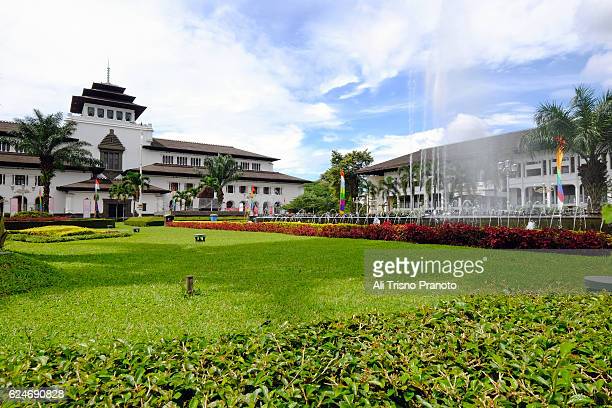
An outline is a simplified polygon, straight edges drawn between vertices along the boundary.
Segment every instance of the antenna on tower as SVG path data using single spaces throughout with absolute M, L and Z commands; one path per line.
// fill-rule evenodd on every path
M 106 83 L 109 84 L 110 84 L 110 67 L 109 60 L 107 57 L 107 66 L 106 70 L 107 72 L 106 79 Z

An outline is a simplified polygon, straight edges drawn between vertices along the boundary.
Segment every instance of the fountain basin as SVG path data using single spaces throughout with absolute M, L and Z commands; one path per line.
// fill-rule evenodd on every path
M 592 292 L 606 291 L 612 293 L 612 276 L 585 276 L 584 281 L 587 291 Z

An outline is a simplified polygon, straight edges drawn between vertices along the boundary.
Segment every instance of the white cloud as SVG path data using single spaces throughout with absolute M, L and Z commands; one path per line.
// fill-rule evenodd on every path
M 471 69 L 502 69 L 575 52 L 584 53 L 612 46 L 612 3 L 606 0 L 566 0 L 561 6 L 557 0 L 525 0 L 515 1 L 499 0 L 483 1 L 469 0 L 446 2 L 436 0 L 428 2 L 414 1 L 393 1 L 340 3 L 335 12 L 330 12 L 321 20 L 312 23 L 310 29 L 310 47 L 316 57 L 313 61 L 320 72 L 328 73 L 322 83 L 327 83 L 337 72 L 350 73 L 360 81 L 338 98 L 345 100 L 360 95 L 369 89 L 375 89 L 385 80 L 411 70 L 425 73 L 425 105 L 432 126 L 443 126 L 450 108 L 449 102 L 457 91 L 472 92 L 461 88 L 461 80 L 450 72 Z
M 183 2 L 151 1 L 24 1 L 4 3 L 0 17 L 0 96 L 0 120 L 28 114 L 34 106 L 48 112 L 68 109 L 70 98 L 93 80 L 102 80 L 107 57 L 111 59 L 112 80 L 127 87 L 140 103 L 149 106 L 142 119 L 153 123 L 159 136 L 231 145 L 282 158 L 276 168 L 300 174 L 316 173 L 330 155 L 304 140 L 311 128 L 336 128 L 343 123 L 341 102 L 358 111 L 349 99 L 377 88 L 385 80 L 409 71 L 426 76 L 424 102 L 418 101 L 435 130 L 419 134 L 359 139 L 363 147 L 367 141 L 381 156 L 394 156 L 441 138 L 460 140 L 487 132 L 496 133 L 507 127 L 529 126 L 532 112 L 515 107 L 479 112 L 471 107 L 447 109 L 459 93 L 466 99 L 485 100 L 492 94 L 516 91 L 516 83 L 486 82 L 489 86 L 464 86 L 456 72 L 504 69 L 537 60 L 578 52 L 587 54 L 596 51 L 583 70 L 584 78 L 611 86 L 612 4 L 609 0 L 566 0 L 561 6 L 557 0 L 508 0 L 406 1 L 383 0 L 373 3 L 363 0 L 322 3 L 308 20 L 300 21 L 300 34 L 279 46 L 266 36 L 266 27 L 242 15 L 240 8 L 251 6 L 242 2 L 221 2 L 203 7 L 189 0 Z M 374 114 L 413 108 L 411 102 L 361 109 L 357 113 Z M 524 87 L 532 89 L 565 89 L 568 79 L 553 84 L 536 77 Z M 342 87 L 344 91 L 337 106 L 328 104 L 329 92 Z M 478 117 L 464 113 L 477 111 Z M 329 135 L 321 139 L 330 144 Z
M 445 133 L 443 128 L 438 128 L 407 135 L 398 135 L 370 136 L 362 137 L 356 140 L 357 148 L 362 150 L 367 148 L 374 156 L 375 162 L 379 162 L 387 160 L 416 151 L 423 148 L 439 145 L 443 142 Z
M 322 140 L 326 143 L 332 143 L 337 141 L 340 140 L 340 136 L 336 134 L 325 134 L 324 136 L 323 134 Z
M 488 133 L 488 127 L 486 121 L 475 116 L 466 114 L 460 113 L 448 125 L 445 132 L 445 143 L 454 143 L 467 140 L 485 137 Z
M 522 104 L 510 103 L 502 103 L 497 106 L 510 109 L 505 113 L 496 113 L 483 117 L 462 113 L 456 115 L 445 128 L 436 128 L 426 131 L 403 135 L 368 136 L 359 138 L 355 141 L 357 148 L 362 149 L 368 148 L 373 153 L 376 162 L 384 161 L 425 148 L 446 144 L 481 138 L 506 131 L 505 127 L 519 128 L 527 128 L 531 126 L 532 117 L 531 108 Z
M 0 94 L 9 96 L 0 107 L 0 118 L 8 119 L 30 113 L 33 106 L 48 111 L 68 111 L 71 95 L 78 94 L 94 80 L 102 80 L 107 56 L 111 62 L 111 81 L 127 87 L 127 93 L 137 96 L 136 102 L 149 106 L 141 120 L 153 123 L 157 136 L 212 143 L 227 144 L 281 158 L 277 165 L 278 169 L 302 171 L 308 167 L 307 149 L 303 144 L 304 132 L 311 127 L 333 127 L 339 124 L 335 110 L 324 102 L 303 102 L 290 88 L 297 83 L 291 55 L 284 57 L 282 49 L 274 47 L 243 21 L 235 19 L 232 8 L 222 7 L 205 16 L 196 16 L 187 6 L 168 2 L 34 2 L 22 1 L 4 5 L 0 25 L 0 48 L 4 52 L 0 64 Z
M 351 74 L 340 74 L 333 79 L 328 80 L 323 83 L 319 87 L 321 94 L 325 94 L 329 92 L 334 89 L 342 87 L 352 83 L 358 82 L 358 76 Z
M 587 81 L 600 83 L 607 88 L 612 88 L 612 52 L 607 52 L 609 53 L 597 54 L 590 57 L 585 66 L 581 74 L 582 77 Z

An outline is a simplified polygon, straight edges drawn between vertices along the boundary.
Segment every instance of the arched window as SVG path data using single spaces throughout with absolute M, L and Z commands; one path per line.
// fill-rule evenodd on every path
M 229 210 L 233 209 L 234 207 L 234 202 L 232 201 L 227 201 L 226 204 L 226 209 Z

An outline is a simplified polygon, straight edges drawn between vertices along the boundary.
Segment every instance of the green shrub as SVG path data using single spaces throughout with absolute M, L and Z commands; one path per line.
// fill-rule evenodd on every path
M 164 339 L 158 342 L 132 344 L 119 340 L 111 344 L 94 341 L 20 352 L 0 352 L 0 387 L 64 387 L 68 397 L 64 405 L 179 406 L 530 406 L 603 406 L 612 402 L 610 360 L 612 344 L 609 340 L 612 297 L 604 294 L 598 296 L 500 297 L 473 297 L 415 308 L 410 313 L 368 315 L 304 326 L 270 329 L 266 326 L 255 332 L 224 337 L 213 343 L 197 338 Z
M 210 221 L 210 217 L 208 216 L 196 216 L 192 217 L 175 217 L 175 221 Z M 243 222 L 245 221 L 245 217 L 239 216 L 220 216 L 216 218 L 219 221 L 234 221 Z
M 603 204 L 601 211 L 602 211 L 602 215 L 603 221 L 607 224 L 612 224 L 612 204 L 605 204 L 604 206 Z
M 52 217 L 54 216 L 47 212 L 35 211 L 22 211 L 10 216 L 14 219 L 25 218 L 31 219 L 29 218 L 47 218 Z
M 59 272 L 50 265 L 31 258 L 16 254 L 9 253 L 0 255 L 0 297 L 31 291 L 36 288 L 48 286 L 58 282 L 59 278 Z
M 155 216 L 147 216 L 145 217 L 135 217 L 129 218 L 125 220 L 125 224 L 127 225 L 139 227 L 154 226 L 164 226 L 164 218 Z
M 5 227 L 4 218 L 4 212 L 0 213 L 0 251 L 2 251 L 5 242 L 8 236 L 8 232 Z

